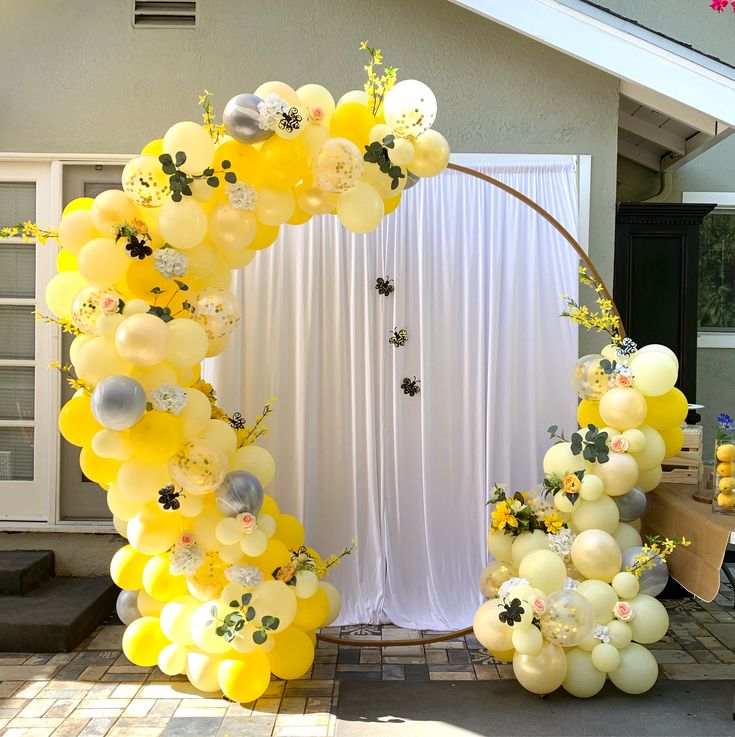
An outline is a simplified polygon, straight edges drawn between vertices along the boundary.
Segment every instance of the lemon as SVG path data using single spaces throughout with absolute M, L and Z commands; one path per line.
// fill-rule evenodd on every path
M 721 509 L 731 509 L 735 508 L 735 495 L 728 493 L 719 493 L 717 497 L 717 503 Z
M 735 490 L 735 478 L 725 477 L 720 479 L 719 484 L 719 491 L 728 494 L 732 494 L 733 490 Z
M 731 476 L 733 471 L 732 463 L 722 462 L 717 465 L 716 471 L 719 476 L 724 477 Z
M 718 460 L 724 462 L 731 462 L 735 461 L 735 444 L 729 443 L 718 446 L 716 453 Z

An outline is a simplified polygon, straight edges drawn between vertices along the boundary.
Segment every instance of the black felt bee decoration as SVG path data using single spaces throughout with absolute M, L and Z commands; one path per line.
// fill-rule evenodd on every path
M 408 338 L 407 332 L 404 328 L 399 330 L 397 327 L 391 332 L 389 339 L 389 343 L 395 347 L 402 347 L 406 345 Z
M 182 495 L 174 490 L 175 488 L 173 484 L 169 484 L 158 491 L 159 494 L 158 503 L 161 504 L 164 510 L 177 510 L 181 507 L 178 497 Z
M 135 235 L 129 236 L 129 238 L 125 246 L 126 250 L 129 251 L 131 257 L 134 258 L 144 259 L 148 256 L 152 255 L 153 251 L 151 247 L 146 242 L 145 238 L 138 239 Z
M 292 107 L 287 111 L 282 112 L 282 118 L 278 124 L 279 129 L 289 132 L 300 129 L 300 124 L 302 120 L 302 117 L 299 113 L 298 108 Z
M 407 377 L 404 378 L 402 383 L 401 388 L 406 395 L 414 396 L 420 392 L 420 381 L 414 375 L 413 380 Z
M 383 277 L 378 277 L 376 281 L 375 288 L 381 296 L 389 296 L 395 289 L 393 284 L 393 280 L 389 277 L 381 278 Z
M 513 627 L 515 623 L 521 622 L 525 610 L 520 599 L 514 597 L 509 604 L 504 602 L 503 607 L 504 611 L 501 611 L 498 616 L 499 620 L 503 623 L 511 627 Z
M 618 346 L 616 352 L 619 357 L 628 357 L 632 355 L 638 351 L 637 344 L 631 339 L 631 338 L 625 337 Z
M 246 425 L 246 420 L 242 416 L 240 412 L 235 412 L 232 416 L 228 418 L 229 423 L 233 429 L 237 430 L 241 430 L 245 429 Z

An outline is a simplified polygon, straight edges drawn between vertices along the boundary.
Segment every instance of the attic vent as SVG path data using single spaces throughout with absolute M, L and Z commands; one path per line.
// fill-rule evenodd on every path
M 171 28 L 194 27 L 196 20 L 196 2 L 175 0 L 168 1 L 152 0 L 134 0 L 134 28 Z

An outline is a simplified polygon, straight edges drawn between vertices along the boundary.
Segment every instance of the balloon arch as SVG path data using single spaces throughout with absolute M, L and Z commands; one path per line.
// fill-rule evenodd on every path
M 487 600 L 476 613 L 473 631 L 494 656 L 511 662 L 522 686 L 539 694 L 562 687 L 578 697 L 595 694 L 608 678 L 625 692 L 638 693 L 650 688 L 657 676 L 656 661 L 644 645 L 662 638 L 668 625 L 665 608 L 653 597 L 673 541 L 641 547 L 638 519 L 645 507 L 645 492 L 659 484 L 661 459 L 680 445 L 686 401 L 674 386 L 679 362 L 661 345 L 638 349 L 625 336 L 610 295 L 578 242 L 546 211 L 520 193 L 489 176 L 449 163 L 449 144 L 432 126 L 437 103 L 429 87 L 413 79 L 397 83 L 390 67 L 379 77 L 380 51 L 362 45 L 371 54 L 365 91 L 350 91 L 336 103 L 326 88 L 312 83 L 296 89 L 274 81 L 230 100 L 216 124 L 208 92 L 200 97 L 204 123 L 178 122 L 123 168 L 122 189 L 72 201 L 65 209 L 57 233 L 27 223 L 1 230 L 0 234 L 59 240 L 58 271 L 46 288 L 46 302 L 55 316 L 39 316 L 74 334 L 68 366 L 58 366 L 77 392 L 61 409 L 58 426 L 65 439 L 80 447 L 81 471 L 105 490 L 117 530 L 129 541 L 113 557 L 110 574 L 121 590 L 117 609 L 124 624 L 123 652 L 137 666 L 157 666 L 169 675 L 184 673 L 198 689 L 248 703 L 263 694 L 272 675 L 285 679 L 302 677 L 312 666 L 317 630 L 335 620 L 341 607 L 338 590 L 323 578 L 353 547 L 324 559 L 305 543 L 304 528 L 265 492 L 275 473 L 275 459 L 256 442 L 267 430 L 270 402 L 251 423 L 218 407 L 214 389 L 199 377 L 202 359 L 221 353 L 240 319 L 238 302 L 228 288 L 232 269 L 243 267 L 275 241 L 282 223 L 300 224 L 315 216 L 335 214 L 351 232 L 367 233 L 399 205 L 404 190 L 449 167 L 500 188 L 530 206 L 565 238 L 587 266 L 582 278 L 598 292 L 598 313 L 569 300 L 565 313 L 578 323 L 610 333 L 612 342 L 601 354 L 581 358 L 573 372 L 582 430 L 568 438 L 550 427 L 556 441 L 544 458 L 543 491 L 511 493 L 496 486 L 488 546 L 495 560 L 482 572 L 481 587 Z

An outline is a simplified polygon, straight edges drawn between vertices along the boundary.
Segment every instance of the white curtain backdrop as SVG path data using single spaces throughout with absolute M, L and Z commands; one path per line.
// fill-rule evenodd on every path
M 375 232 L 361 237 L 344 231 L 335 217 L 317 218 L 302 226 L 283 228 L 279 240 L 236 277 L 234 288 L 242 298 L 243 321 L 230 346 L 208 369 L 224 407 L 252 419 L 271 394 L 278 397 L 264 444 L 276 457 L 277 476 L 269 490 L 284 510 L 304 520 L 308 542 L 326 556 L 358 538 L 358 551 L 329 576 L 344 596 L 340 624 L 392 622 L 403 627 L 443 630 L 469 625 L 479 601 L 478 577 L 486 562 L 487 496 L 495 480 L 521 489 L 539 483 L 549 424 L 574 425 L 576 401 L 569 387 L 569 370 L 577 355 L 576 329 L 559 317 L 561 293 L 576 294 L 578 259 L 572 250 L 547 222 L 514 198 L 475 178 L 451 171 L 419 183 Z M 509 163 L 475 166 L 535 199 L 575 235 L 578 221 L 575 166 L 571 157 L 564 163 Z M 374 289 L 376 277 L 393 277 L 396 292 L 385 298 Z M 387 340 L 394 326 L 408 330 L 408 345 L 395 349 Z M 422 390 L 415 398 L 402 394 L 402 378 L 417 376 Z

